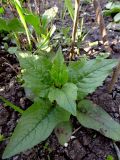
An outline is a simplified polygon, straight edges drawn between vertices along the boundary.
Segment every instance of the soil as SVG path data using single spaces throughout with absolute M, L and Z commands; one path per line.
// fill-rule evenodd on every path
M 58 141 L 54 133 L 44 142 L 36 146 L 32 149 L 9 159 L 10 160 L 106 160 L 107 156 L 111 155 L 117 160 L 117 157 L 115 149 L 113 145 L 113 141 L 107 138 L 95 131 L 90 129 L 87 129 L 80 125 L 76 119 L 73 116 L 71 120 L 72 120 L 75 133 L 73 135 L 74 137 L 68 143 L 67 147 L 59 145 Z M 1 37 L 0 48 L 0 95 L 4 97 L 24 110 L 31 105 L 31 101 L 26 98 L 23 87 L 20 84 L 17 79 L 17 75 L 20 71 L 20 67 L 15 55 L 11 55 L 5 52 L 2 48 L 2 39 Z M 116 121 L 120 123 L 120 78 L 119 76 L 118 81 L 115 85 L 112 93 L 110 95 L 107 90 L 108 86 L 111 79 L 110 75 L 105 81 L 102 86 L 98 87 L 96 91 L 92 94 L 87 97 L 105 109 Z M 10 107 L 6 106 L 1 100 L 0 102 L 0 134 L 4 135 L 6 139 L 0 143 L 0 156 L 1 158 L 6 145 L 7 144 L 12 133 L 20 116 L 17 112 L 13 111 Z M 100 40 L 99 31 L 98 27 L 95 21 L 95 14 L 93 8 L 91 4 L 87 5 L 83 5 L 83 10 L 80 15 L 81 18 L 86 12 L 85 19 L 85 25 L 87 29 L 91 28 L 91 24 L 94 29 L 92 29 L 86 38 L 85 42 L 89 41 L 93 41 Z M 110 29 L 112 30 L 108 30 L 108 34 L 110 42 L 111 47 L 113 51 L 112 56 L 114 58 L 120 58 L 120 31 Z M 91 47 L 87 53 L 87 54 L 91 54 L 95 55 L 95 54 L 105 50 L 100 43 L 98 47 Z M 106 26 L 113 20 L 107 17 L 105 20 Z M 66 25 L 71 23 L 71 20 L 66 18 Z M 100 2 L 103 8 L 106 2 L 105 0 Z M 60 20 L 55 20 L 58 26 L 61 24 Z M 81 49 L 81 52 L 86 52 L 85 50 Z M 117 145 L 120 147 L 120 143 L 118 141 Z

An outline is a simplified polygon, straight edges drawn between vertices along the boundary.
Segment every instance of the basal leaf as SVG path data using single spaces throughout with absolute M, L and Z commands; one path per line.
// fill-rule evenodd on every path
M 57 127 L 55 129 L 55 133 L 57 137 L 60 144 L 63 145 L 67 142 L 68 142 L 69 138 L 70 139 L 72 132 L 72 125 L 69 121 L 67 122 L 63 122 L 57 125 Z
M 77 114 L 77 118 L 80 123 L 85 127 L 93 129 L 98 131 L 105 136 L 112 139 L 116 141 L 120 141 L 120 124 L 113 120 L 111 116 L 107 113 L 100 107 L 92 103 L 91 101 L 87 100 L 82 100 L 78 105 L 79 112 L 78 110 Z
M 23 86 L 31 90 L 35 96 L 44 97 L 46 97 L 48 93 L 49 88 L 51 84 L 50 74 L 50 70 L 52 65 L 50 61 L 47 57 L 43 56 L 32 55 L 31 53 L 21 53 L 17 54 L 17 55 L 20 62 L 20 65 L 22 69 L 23 78 L 24 82 Z
M 103 82 L 108 75 L 112 72 L 112 68 L 116 66 L 118 62 L 117 60 L 107 59 L 95 59 L 87 61 L 81 65 L 81 61 L 80 63 L 79 61 L 77 65 L 73 64 L 77 62 L 73 62 L 69 65 L 68 70 L 69 68 L 69 80 L 77 85 L 78 89 L 78 99 L 83 99 L 88 93 L 92 93 L 98 86 L 102 85 Z
M 65 84 L 68 80 L 68 71 L 66 65 L 64 63 L 64 58 L 62 54 L 61 50 L 59 50 L 56 55 L 54 59 L 51 71 L 51 76 L 56 86 L 60 87 L 60 86 Z
M 75 100 L 77 99 L 77 88 L 75 84 L 70 83 L 66 83 L 61 89 L 53 87 L 51 88 L 48 96 L 51 102 L 53 102 L 55 100 L 59 106 L 63 108 L 68 111 L 74 115 L 76 115 L 76 104 Z
M 63 121 L 68 121 L 70 115 L 64 110 L 59 107 L 55 107 L 55 108 L 51 106 L 50 102 L 41 100 L 40 99 L 24 112 L 18 123 L 17 127 L 16 127 L 14 132 L 7 147 L 4 152 L 3 157 L 3 159 L 5 159 L 24 151 L 31 148 L 41 142 L 45 140 L 51 133 L 56 126 L 58 124 L 62 122 Z

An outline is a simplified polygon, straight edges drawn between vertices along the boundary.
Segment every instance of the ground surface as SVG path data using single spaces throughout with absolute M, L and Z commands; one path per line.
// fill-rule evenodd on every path
M 117 160 L 116 153 L 112 141 L 98 133 L 92 130 L 83 127 L 75 120 L 77 119 L 72 118 L 73 125 L 75 130 L 79 128 L 74 134 L 75 138 L 69 141 L 68 147 L 64 147 L 59 145 L 57 139 L 53 133 L 46 141 L 30 150 L 14 157 L 9 160 L 105 160 L 108 155 L 111 155 Z M 25 96 L 24 90 L 17 81 L 16 78 L 18 72 L 20 68 L 15 56 L 8 54 L 2 50 L 2 43 L 0 44 L 0 95 L 1 95 L 15 104 L 19 106 L 23 109 L 26 109 L 31 103 Z M 88 96 L 88 98 L 92 99 L 95 103 L 103 107 L 114 119 L 120 123 L 120 77 L 114 88 L 114 90 L 110 95 L 107 91 L 108 83 L 112 78 L 108 77 L 102 86 L 97 89 L 93 94 Z M 4 107 L 4 103 L 0 102 L 0 134 L 2 134 L 6 137 L 9 137 L 12 133 L 18 119 L 20 115 L 8 107 Z M 85 14 L 85 26 L 90 29 L 91 27 L 95 28 L 91 30 L 86 39 L 86 41 L 93 41 L 100 40 L 99 31 L 97 26 L 95 22 L 95 14 L 91 5 L 83 6 L 83 12 L 79 15 L 82 16 L 86 11 L 87 17 Z M 112 57 L 120 57 L 120 31 L 112 29 L 108 31 L 109 35 L 110 43 L 113 50 Z M 89 49 L 90 54 L 94 53 L 98 53 L 99 51 L 103 51 L 104 49 L 101 45 Z M 0 158 L 2 154 L 5 147 L 9 140 L 8 138 L 6 141 L 0 142 Z M 71 25 L 71 20 L 65 18 L 66 25 Z M 105 18 L 106 26 L 111 20 L 111 18 Z M 60 26 L 61 24 L 60 20 L 56 20 L 57 25 Z M 105 1 L 101 1 L 102 7 L 104 7 Z M 52 3 L 57 3 L 57 1 L 53 1 Z M 116 144 L 120 147 L 120 143 Z

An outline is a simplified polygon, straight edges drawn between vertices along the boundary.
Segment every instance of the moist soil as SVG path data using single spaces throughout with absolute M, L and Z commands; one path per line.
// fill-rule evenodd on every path
M 68 146 L 66 147 L 59 145 L 58 141 L 54 133 L 44 142 L 25 152 L 9 159 L 10 160 L 106 160 L 107 156 L 111 155 L 117 160 L 117 156 L 116 151 L 113 144 L 113 141 L 105 137 L 99 133 L 91 129 L 87 129 L 80 125 L 76 119 L 73 116 L 71 119 L 73 126 L 73 138 L 68 142 Z M 3 44 L 2 36 L 0 42 L 0 95 L 4 97 L 24 110 L 33 103 L 25 97 L 24 89 L 18 81 L 17 76 L 20 72 L 20 67 L 15 55 L 11 55 L 6 52 L 2 48 Z M 107 89 L 111 79 L 111 75 L 104 81 L 103 86 L 98 87 L 94 93 L 88 96 L 88 98 L 105 109 L 116 121 L 120 123 L 120 76 L 117 82 L 114 87 L 112 93 L 108 93 Z M 20 116 L 17 112 L 13 111 L 10 107 L 6 106 L 1 100 L 0 103 L 0 134 L 4 135 L 6 139 L 0 143 L 0 159 L 2 159 L 2 154 L 6 146 Z M 84 14 L 85 20 L 84 19 L 85 25 L 87 29 L 93 28 L 89 33 L 85 40 L 85 42 L 89 41 L 93 41 L 100 40 L 99 30 L 96 24 L 95 19 L 95 15 L 92 4 L 88 5 L 83 5 L 83 11 L 81 11 L 80 16 L 81 18 Z M 108 36 L 110 41 L 110 45 L 112 49 L 112 53 L 111 58 L 120 58 L 120 30 L 110 29 L 112 30 L 108 30 Z M 81 53 L 85 53 L 94 57 L 94 55 L 104 51 L 104 47 L 100 44 L 96 47 L 91 47 L 87 52 L 82 48 L 80 49 Z M 71 26 L 71 21 L 69 17 L 65 17 L 65 25 Z M 109 16 L 104 20 L 107 26 L 112 20 Z M 57 26 L 61 26 L 61 21 L 58 19 L 56 19 Z M 101 1 L 102 9 L 107 1 Z M 120 143 L 117 143 L 118 147 L 120 147 Z

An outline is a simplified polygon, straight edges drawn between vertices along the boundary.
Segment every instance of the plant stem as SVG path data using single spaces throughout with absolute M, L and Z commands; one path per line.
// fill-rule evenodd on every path
M 24 111 L 9 101 L 4 98 L 5 97 L 0 96 L 0 99 L 13 109 L 21 114 L 23 114 Z
M 96 15 L 96 19 L 99 26 L 100 32 L 102 38 L 103 44 L 106 50 L 106 51 L 111 53 L 112 50 L 111 49 L 109 44 L 108 37 L 106 29 L 104 20 L 101 7 L 100 4 L 101 3 L 97 0 L 93 0 L 94 8 Z
M 74 51 L 76 36 L 78 24 L 79 12 L 80 0 L 75 0 L 75 7 L 74 20 L 73 25 L 72 38 L 71 51 L 72 57 L 74 57 Z
M 111 93 L 114 86 L 117 80 L 120 73 L 120 60 L 118 64 L 118 65 L 114 72 L 113 71 L 112 79 L 108 88 L 109 93 Z

